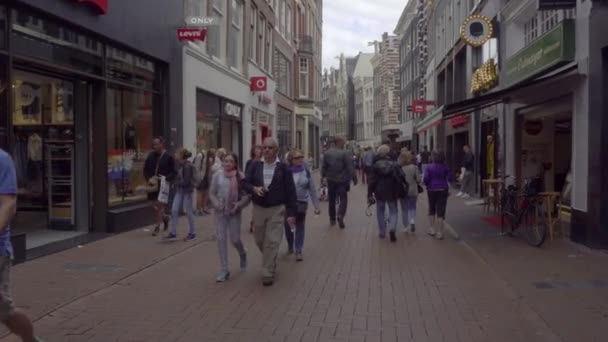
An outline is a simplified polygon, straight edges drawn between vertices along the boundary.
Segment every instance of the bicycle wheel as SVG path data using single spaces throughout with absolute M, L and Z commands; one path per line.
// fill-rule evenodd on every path
M 531 203 L 526 210 L 522 217 L 523 229 L 523 234 L 526 240 L 531 246 L 540 247 L 544 243 L 548 227 L 546 220 L 546 214 L 541 206 Z

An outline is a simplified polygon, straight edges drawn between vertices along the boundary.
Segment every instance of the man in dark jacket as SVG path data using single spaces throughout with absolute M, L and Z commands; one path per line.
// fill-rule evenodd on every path
M 379 237 L 384 240 L 386 233 L 386 220 L 385 216 L 386 206 L 389 210 L 389 225 L 390 241 L 396 242 L 396 232 L 398 217 L 398 209 L 397 204 L 398 200 L 407 194 L 405 175 L 398 163 L 392 160 L 390 153 L 390 147 L 387 145 L 383 145 L 378 148 L 377 155 L 374 162 L 368 183 L 368 200 L 369 204 L 376 203 L 377 207 L 377 216 L 379 232 Z
M 335 142 L 335 147 L 332 146 L 324 155 L 321 172 L 321 176 L 328 185 L 328 195 L 330 223 L 333 227 L 337 220 L 341 229 L 345 229 L 344 218 L 346 214 L 348 200 L 347 195 L 350 187 L 350 183 L 354 178 L 354 171 L 351 153 L 344 149 L 345 143 L 345 139 L 341 137 L 336 137 Z M 339 199 L 340 203 L 336 217 L 336 199 Z
M 295 225 L 295 218 L 297 211 L 297 198 L 293 176 L 287 165 L 277 159 L 278 149 L 278 142 L 272 138 L 267 138 L 263 144 L 263 161 L 253 161 L 245 177 L 242 181 L 242 188 L 252 195 L 253 209 L 253 225 L 256 244 L 263 255 L 263 264 L 262 273 L 264 286 L 270 286 L 274 284 L 276 272 L 276 261 L 283 236 L 285 216 L 289 225 Z
M 148 193 L 148 199 L 153 202 L 157 224 L 153 232 L 154 236 L 158 235 L 160 228 L 160 224 L 164 222 L 164 230 L 167 230 L 169 218 L 166 214 L 167 203 L 159 202 L 158 198 L 161 182 L 161 177 L 165 177 L 166 182 L 171 182 L 175 177 L 177 172 L 174 157 L 165 149 L 163 137 L 155 137 L 152 142 L 153 151 L 146 158 L 143 171 L 144 177 L 149 184 L 156 184 L 157 190 L 152 192 Z

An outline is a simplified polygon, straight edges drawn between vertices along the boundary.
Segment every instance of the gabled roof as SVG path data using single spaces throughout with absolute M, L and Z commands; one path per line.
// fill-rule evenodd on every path
M 371 63 L 371 58 L 375 55 L 372 53 L 360 53 L 353 73 L 353 77 L 366 77 L 373 76 L 373 67 Z

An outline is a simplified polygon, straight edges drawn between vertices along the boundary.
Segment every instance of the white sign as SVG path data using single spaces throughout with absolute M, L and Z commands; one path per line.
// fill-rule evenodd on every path
M 225 114 L 239 118 L 241 118 L 241 107 L 238 105 L 232 103 L 226 102 L 224 109 Z

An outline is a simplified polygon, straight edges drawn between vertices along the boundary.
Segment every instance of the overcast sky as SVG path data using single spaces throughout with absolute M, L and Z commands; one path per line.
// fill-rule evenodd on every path
M 400 16 L 408 1 L 409 0 L 323 0 L 323 69 L 338 65 L 338 60 L 334 58 L 342 52 L 347 56 L 355 56 L 359 51 L 368 52 L 373 52 L 373 46 L 366 46 L 369 41 L 380 40 L 383 31 L 392 34 Z

